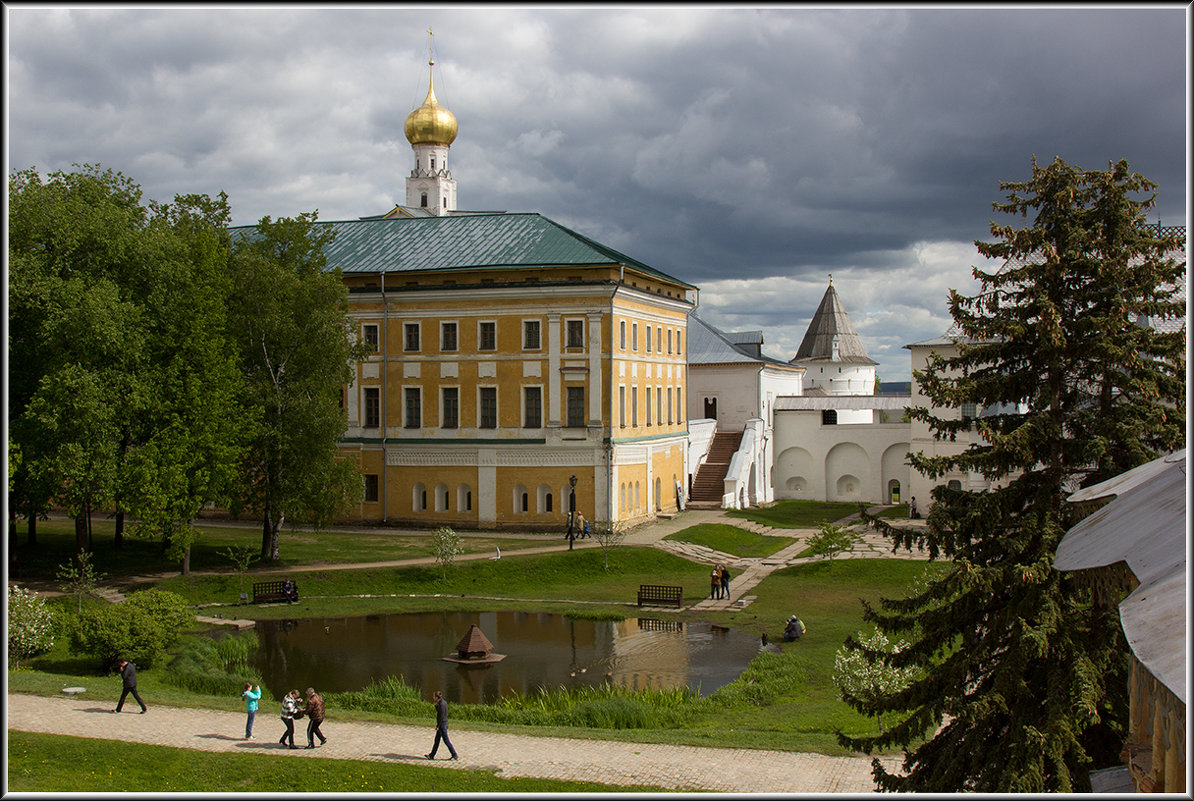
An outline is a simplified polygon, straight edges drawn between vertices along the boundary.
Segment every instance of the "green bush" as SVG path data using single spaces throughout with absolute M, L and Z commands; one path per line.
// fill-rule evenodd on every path
M 405 716 L 433 714 L 433 709 L 428 701 L 424 700 L 418 690 L 404 681 L 403 677 L 391 676 L 382 681 L 373 681 L 363 690 L 326 694 L 326 700 L 329 705 L 346 710 L 367 710 Z
M 253 652 L 259 646 L 259 640 L 255 632 L 250 631 L 223 638 L 218 642 L 202 635 L 193 635 L 185 638 L 163 678 L 164 683 L 183 689 L 203 694 L 216 695 L 240 695 L 246 682 L 262 686 L 260 673 L 247 665 Z M 263 695 L 268 695 L 267 691 L 263 686 Z
M 53 646 L 56 629 L 55 616 L 53 611 L 39 594 L 16 585 L 10 585 L 8 591 L 8 642 L 9 666 L 13 668 L 19 667 L 19 661 L 47 651 Z
M 161 622 L 168 633 L 173 633 L 173 639 L 166 643 L 167 647 L 173 645 L 182 631 L 194 621 L 195 614 L 187 599 L 175 593 L 157 589 L 148 589 L 133 592 L 127 596 L 123 604 L 143 609 Z
M 130 594 L 125 602 L 96 608 L 83 609 L 71 632 L 70 653 L 94 657 L 94 668 L 101 672 L 109 672 L 119 657 L 124 657 L 143 670 L 163 661 L 168 649 L 178 641 L 182 629 L 194 619 L 185 599 L 173 593 L 159 590 L 146 590 Z

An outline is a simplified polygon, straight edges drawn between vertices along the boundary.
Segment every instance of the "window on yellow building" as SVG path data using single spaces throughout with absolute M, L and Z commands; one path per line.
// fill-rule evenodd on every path
M 379 486 L 378 475 L 374 474 L 366 474 L 363 476 L 364 484 L 364 502 L 377 502 L 379 498 Z
M 441 351 L 455 352 L 458 348 L 457 331 L 457 324 L 454 322 L 443 322 L 441 325 Z
M 540 321 L 536 320 L 526 320 L 524 323 L 524 350 L 537 350 L 541 348 L 541 342 Z
M 458 388 L 452 387 L 445 387 L 442 391 L 442 418 L 441 427 L 454 429 L 459 426 L 459 392 Z
M 421 428 L 421 397 L 419 388 L 404 388 L 405 421 L 404 428 Z
M 538 428 L 542 427 L 542 392 L 541 387 L 524 387 L 524 427 L 529 428 Z
M 482 351 L 492 351 L 496 350 L 496 322 L 490 321 L 484 321 L 479 323 L 478 336 L 478 349 Z
M 566 347 L 571 348 L 584 348 L 584 320 L 566 320 Z
M 404 351 L 409 352 L 416 352 L 420 350 L 420 323 L 404 323 Z
M 364 427 L 373 428 L 380 426 L 380 392 L 379 388 L 373 387 L 364 388 L 365 412 Z
M 567 388 L 567 418 L 566 425 L 570 427 L 581 427 L 585 426 L 584 394 L 584 386 L 573 386 Z
M 363 326 L 363 339 L 370 352 L 375 353 L 379 351 L 379 327 L 375 324 L 367 324 Z
M 479 406 L 480 412 L 478 424 L 480 428 L 497 428 L 497 389 L 494 387 L 481 387 L 479 390 Z
M 619 325 L 620 333 L 620 348 L 625 351 L 626 348 L 626 322 L 621 320 Z

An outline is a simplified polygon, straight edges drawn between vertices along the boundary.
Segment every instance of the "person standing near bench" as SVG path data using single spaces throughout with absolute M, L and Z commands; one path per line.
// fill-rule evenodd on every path
M 425 756 L 430 760 L 434 758 L 439 746 L 441 739 L 447 747 L 451 755 L 449 759 L 454 760 L 458 759 L 458 755 L 448 737 L 447 727 L 448 723 L 448 707 L 441 691 L 437 690 L 432 696 L 436 711 L 436 730 L 432 751 Z
M 120 713 L 127 696 L 131 693 L 140 706 L 142 715 L 147 711 L 147 706 L 137 692 L 137 682 L 135 665 L 121 657 L 118 661 L 122 683 L 122 692 L 114 713 Z
M 308 718 L 307 738 L 308 742 L 306 748 L 311 749 L 315 748 L 314 741 L 317 735 L 321 746 L 327 742 L 327 738 L 321 733 L 320 726 L 325 717 L 323 698 L 316 693 L 314 689 L 309 687 L 306 692 L 307 700 L 304 713 Z

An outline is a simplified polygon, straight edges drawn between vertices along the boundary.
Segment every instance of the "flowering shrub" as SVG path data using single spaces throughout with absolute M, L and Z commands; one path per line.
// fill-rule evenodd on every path
M 19 667 L 19 661 L 47 651 L 52 647 L 55 627 L 53 612 L 39 594 L 16 585 L 8 585 L 8 637 L 9 665 L 13 668 Z
M 446 570 L 453 565 L 455 556 L 463 552 L 460 543 L 460 535 L 450 527 L 444 526 L 434 530 L 432 534 L 432 543 L 433 553 L 437 562 L 441 566 L 442 576 L 446 580 Z
M 868 651 L 877 654 L 896 654 L 908 646 L 902 639 L 893 645 L 882 631 L 876 629 L 869 634 L 860 635 L 857 639 L 860 649 L 851 649 L 844 645 L 836 652 L 833 678 L 834 684 L 843 695 L 869 701 L 895 693 L 907 687 L 912 681 L 916 673 L 914 668 L 891 666 L 881 655 L 872 656 Z M 882 726 L 881 717 L 876 716 L 881 732 Z

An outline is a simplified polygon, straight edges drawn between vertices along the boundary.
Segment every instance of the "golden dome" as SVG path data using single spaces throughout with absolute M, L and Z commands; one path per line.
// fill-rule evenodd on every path
M 411 145 L 428 144 L 451 145 L 457 135 L 457 121 L 453 114 L 445 107 L 439 104 L 434 93 L 432 73 L 429 80 L 429 89 L 424 103 L 409 114 L 404 123 L 404 133 Z M 431 60 L 428 65 L 433 67 L 435 61 Z

